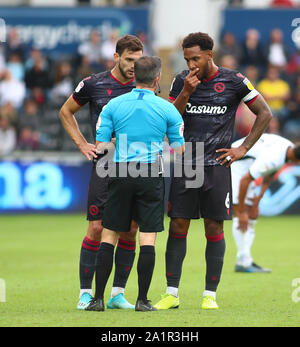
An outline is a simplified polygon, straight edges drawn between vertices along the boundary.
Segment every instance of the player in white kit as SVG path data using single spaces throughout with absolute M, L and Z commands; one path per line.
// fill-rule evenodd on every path
M 251 249 L 255 235 L 255 227 L 259 213 L 258 205 L 264 193 L 271 183 L 275 173 L 279 171 L 287 162 L 300 162 L 300 144 L 295 145 L 289 140 L 278 135 L 270 134 L 263 134 L 253 147 L 251 148 L 243 158 L 232 163 L 231 167 L 232 181 L 232 195 L 234 216 L 232 227 L 233 235 L 237 248 L 237 258 L 235 268 L 235 272 L 245 272 L 249 273 L 260 272 L 264 273 L 271 272 L 271 270 L 263 268 L 254 263 L 251 254 Z M 263 176 L 263 182 L 259 193 L 257 194 L 255 180 Z M 243 138 L 233 142 L 232 147 L 237 147 L 245 140 Z

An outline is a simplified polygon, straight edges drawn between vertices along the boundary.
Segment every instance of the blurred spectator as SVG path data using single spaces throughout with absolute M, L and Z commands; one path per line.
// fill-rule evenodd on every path
M 300 74 L 300 49 L 298 49 L 290 58 L 286 68 L 287 73 L 291 75 L 295 74 L 296 73 Z
M 225 68 L 227 68 L 233 70 L 237 70 L 238 68 L 238 64 L 236 58 L 232 55 L 226 55 L 222 57 L 219 62 L 219 65 Z
M 149 2 L 153 0 L 95 0 L 93 1 L 94 5 L 96 2 L 97 6 L 126 6 L 133 5 L 133 6 L 137 5 L 141 5 L 149 3 Z M 90 0 L 78 0 L 79 2 L 84 4 L 88 2 L 90 2 Z
M 73 85 L 73 81 L 71 77 L 71 67 L 68 61 L 61 61 L 56 64 L 54 74 L 54 81 L 52 89 L 51 89 L 49 98 L 52 103 L 59 106 L 60 105 L 65 101 L 68 96 L 72 94 L 74 83 Z
M 182 46 L 182 39 L 178 39 L 176 44 L 173 50 L 170 55 L 170 61 L 173 74 L 174 75 L 175 75 L 180 72 L 187 69 L 186 61 L 184 60 Z
M 112 70 L 115 65 L 115 61 L 112 59 L 108 59 L 110 60 L 106 60 L 104 63 L 105 71 Z
M 35 64 L 35 62 L 39 60 L 43 60 L 43 67 L 45 70 L 49 68 L 49 67 L 46 60 L 43 56 L 42 52 L 38 49 L 33 47 L 30 52 L 30 56 L 26 59 L 25 64 L 25 70 L 27 71 L 31 69 L 32 69 Z
M 82 60 L 84 56 L 87 61 L 87 58 L 92 67 L 93 66 L 102 65 L 103 56 L 102 53 L 102 47 L 101 36 L 99 32 L 95 30 L 94 30 L 90 32 L 90 36 L 88 41 L 81 44 L 78 48 L 78 52 Z M 97 69 L 97 67 L 94 68 Z
M 236 58 L 237 63 L 239 63 L 241 56 L 241 48 L 237 42 L 235 37 L 233 33 L 228 32 L 226 33 L 225 33 L 221 41 L 218 51 L 218 59 L 222 59 L 223 56 L 227 56 L 230 55 Z
M 251 81 L 252 85 L 256 88 L 257 84 L 258 84 L 259 78 L 260 76 L 259 71 L 257 67 L 253 65 L 249 65 L 244 69 L 244 73 L 247 78 Z
M 0 109 L 0 116 L 6 117 L 8 119 L 9 123 L 15 126 L 17 125 L 18 118 L 18 114 L 17 111 L 10 102 L 6 102 Z
M 25 72 L 24 65 L 22 61 L 20 56 L 16 53 L 12 53 L 9 57 L 6 66 L 7 68 L 12 74 L 15 79 L 23 81 L 24 80 Z
M 272 0 L 271 4 L 269 5 L 272 7 L 294 7 L 294 4 L 292 0 Z
M 144 49 L 143 54 L 146 56 L 151 56 L 155 55 L 155 54 L 154 50 L 148 41 L 148 39 L 147 34 L 143 31 L 139 31 L 137 34 L 137 36 L 141 41 L 143 43 Z
M 14 108 L 18 109 L 22 106 L 25 96 L 25 91 L 26 93 L 24 82 L 18 80 L 14 78 L 9 70 L 5 70 L 3 74 L 3 78 L 1 82 L 0 83 L 0 105 L 3 105 L 8 102 L 12 104 Z
M 32 130 L 30 127 L 24 126 L 20 131 L 17 145 L 18 149 L 23 150 L 28 150 L 32 151 L 33 150 L 38 150 L 39 140 L 38 134 L 33 131 Z
M 43 58 L 39 58 L 34 61 L 34 64 L 32 68 L 26 72 L 25 79 L 26 87 L 29 89 L 30 93 L 35 99 L 38 104 L 41 105 L 45 102 L 46 95 L 48 90 L 51 86 L 51 80 L 50 82 L 49 72 L 45 70 L 45 61 Z
M 80 81 L 89 76 L 94 72 L 93 68 L 91 67 L 89 58 L 87 56 L 83 56 L 81 60 L 80 64 L 77 69 L 76 73 L 74 77 L 75 81 L 75 85 L 77 85 Z M 104 66 L 102 71 L 106 70 Z M 97 71 L 100 72 L 101 72 L 101 70 Z
M 19 119 L 18 128 L 19 132 L 17 148 L 23 150 L 35 150 L 39 149 L 41 134 L 40 130 L 41 126 L 44 121 L 43 116 L 37 104 L 34 99 L 30 98 L 25 100 L 23 112 L 21 112 Z
M 12 125 L 10 123 L 8 118 L 0 114 L 0 156 L 3 156 L 9 154 L 15 149 L 16 145 L 16 131 Z
M 32 89 L 38 87 L 45 89 L 49 88 L 50 84 L 49 77 L 48 78 L 49 73 L 50 72 L 46 71 L 44 58 L 40 57 L 33 61 L 34 65 L 26 72 L 25 80 L 27 88 Z
M 23 63 L 24 63 L 26 58 L 26 46 L 20 42 L 19 34 L 16 28 L 12 27 L 14 28 L 11 28 L 8 34 L 7 41 L 5 45 L 5 51 L 6 59 L 7 61 L 12 54 L 17 54 L 20 58 L 22 62 Z
M 244 1 L 242 0 L 227 0 L 228 6 L 231 7 L 243 7 L 244 3 Z
M 116 46 L 116 44 L 119 38 L 120 38 L 119 33 L 117 29 L 113 29 L 109 34 L 109 38 L 107 40 L 106 39 L 102 45 L 102 49 L 101 49 L 103 60 L 113 60 L 113 56 L 115 52 Z
M 27 127 L 34 132 L 38 132 L 42 120 L 42 116 L 39 109 L 37 104 L 34 99 L 29 98 L 25 101 L 23 110 L 20 114 L 18 125 L 18 128 L 20 132 L 23 128 Z
M 5 59 L 4 48 L 3 44 L 0 41 L 0 81 L 1 79 L 2 73 L 3 73 L 6 67 L 6 63 Z
M 129 5 L 141 5 L 149 3 L 149 2 L 153 0 L 125 0 L 125 6 L 127 2 L 128 4 Z
M 282 127 L 278 118 L 273 116 L 269 124 L 266 132 L 269 133 L 273 134 L 277 134 L 280 135 L 281 133 L 281 129 Z
M 176 46 L 175 46 L 173 51 L 170 55 L 170 60 L 172 72 L 173 77 L 174 76 L 182 71 L 187 69 L 186 61 L 184 60 L 182 46 L 182 39 L 178 39 L 177 42 Z
M 264 69 L 266 65 L 266 61 L 262 45 L 260 43 L 260 36 L 259 32 L 255 29 L 249 29 L 246 33 L 246 37 L 245 41 L 242 45 L 242 49 L 240 63 L 243 68 L 246 66 L 250 65 L 254 65 L 258 67 L 260 71 Z
M 236 133 L 235 134 L 235 140 L 239 139 L 248 135 L 254 122 L 256 117 L 251 111 L 245 103 L 241 102 L 238 108 L 236 113 L 235 126 Z
M 287 48 L 283 41 L 283 34 L 281 30 L 279 29 L 274 29 L 271 31 L 270 38 L 270 42 L 267 48 L 267 52 L 266 56 L 267 56 L 268 63 L 277 67 L 281 69 L 285 68 L 288 62 L 289 58 L 289 56 Z
M 47 94 L 45 89 L 39 87 L 35 87 L 30 91 L 29 96 L 33 98 L 35 98 L 34 99 L 39 106 L 39 107 L 43 107 L 46 101 L 46 94 Z
M 293 91 L 294 90 L 296 90 L 300 89 L 300 72 L 294 75 L 294 82 L 292 86 Z
M 289 101 L 287 106 L 289 111 L 288 116 L 284 125 L 283 130 L 283 134 L 287 137 L 294 141 L 300 141 L 300 88 L 298 89 L 297 89 L 293 96 L 293 98 Z
M 287 114 L 286 104 L 290 97 L 290 88 L 287 82 L 280 78 L 278 68 L 273 66 L 269 66 L 265 78 L 260 81 L 257 86 L 258 91 L 263 95 L 266 101 L 270 107 L 275 117 L 277 117 L 282 123 Z

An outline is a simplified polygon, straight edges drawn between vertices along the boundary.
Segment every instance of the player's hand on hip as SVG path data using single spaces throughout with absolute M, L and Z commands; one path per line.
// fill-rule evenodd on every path
M 199 70 L 197 67 L 196 69 L 190 70 L 189 74 L 186 77 L 184 81 L 184 88 L 187 93 L 192 94 L 200 83 L 202 82 L 198 79 L 197 74 Z
M 228 167 L 235 161 L 241 158 L 246 154 L 247 150 L 243 146 L 239 146 L 241 147 L 227 149 L 229 148 L 223 148 L 216 150 L 216 153 L 223 153 L 216 159 L 219 163 L 220 161 L 220 165 L 225 165 Z
M 97 158 L 96 150 L 96 146 L 94 144 L 86 143 L 84 144 L 79 146 L 79 149 L 82 154 L 89 160 L 92 160 L 92 158 Z

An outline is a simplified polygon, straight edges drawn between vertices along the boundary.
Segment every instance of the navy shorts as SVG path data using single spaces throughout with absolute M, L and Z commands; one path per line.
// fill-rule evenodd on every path
M 219 165 L 215 166 L 204 166 L 204 184 L 199 188 L 186 188 L 186 182 L 187 178 L 183 177 L 172 177 L 169 197 L 168 210 L 168 216 L 172 218 L 197 219 L 202 218 L 206 218 L 219 221 L 232 219 L 232 197 L 231 174 L 231 169 L 224 166 Z
M 109 178 L 108 176 L 103 178 L 98 176 L 96 169 L 96 165 L 93 165 L 89 185 L 88 193 L 87 216 L 87 220 L 92 221 L 98 220 L 102 220 L 105 206 L 107 200 L 108 192 L 108 186 Z

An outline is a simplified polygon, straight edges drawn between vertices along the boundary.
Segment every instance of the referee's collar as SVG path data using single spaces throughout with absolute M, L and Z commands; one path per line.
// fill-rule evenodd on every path
M 135 88 L 131 91 L 135 92 L 142 93 L 154 94 L 154 92 L 148 89 L 136 88 Z

